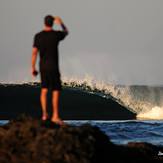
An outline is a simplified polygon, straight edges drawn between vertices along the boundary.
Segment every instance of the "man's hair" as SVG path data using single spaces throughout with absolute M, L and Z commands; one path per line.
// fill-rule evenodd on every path
M 54 21 L 54 17 L 50 15 L 46 15 L 48 16 L 45 16 L 44 21 L 45 25 L 51 27 L 53 26 Z

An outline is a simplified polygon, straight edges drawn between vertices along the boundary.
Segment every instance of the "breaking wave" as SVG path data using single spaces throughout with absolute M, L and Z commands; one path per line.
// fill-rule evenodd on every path
M 140 119 L 163 119 L 163 87 L 161 86 L 148 86 L 130 85 L 132 86 L 117 85 L 105 83 L 101 81 L 97 81 L 90 77 L 91 76 L 87 76 L 83 79 L 75 78 L 68 78 L 64 77 L 63 80 L 63 84 L 72 88 L 76 89 L 80 89 L 89 93 L 93 93 L 103 97 L 106 98 L 110 98 L 122 105 L 124 106 L 129 110 L 137 114 L 137 118 Z
M 149 86 L 129 85 L 130 86 L 119 85 L 109 84 L 102 81 L 98 81 L 89 76 L 85 76 L 87 77 L 81 79 L 79 78 L 70 78 L 64 77 L 62 78 L 63 86 L 68 87 L 72 89 L 77 89 L 81 91 L 86 91 L 84 92 L 95 94 L 100 96 L 104 98 L 110 98 L 115 101 L 124 106 L 129 110 L 137 114 L 137 118 L 140 119 L 163 119 L 163 87 L 161 86 Z M 30 85 L 37 86 L 39 82 L 22 82 L 20 83 L 13 83 L 15 84 L 9 83 L 7 84 L 3 83 L 3 85 L 12 85 L 17 84 L 24 85 Z

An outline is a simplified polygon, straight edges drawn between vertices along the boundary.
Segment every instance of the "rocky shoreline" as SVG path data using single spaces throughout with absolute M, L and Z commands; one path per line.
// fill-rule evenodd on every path
M 50 122 L 50 121 L 43 122 L 38 119 L 30 117 L 22 116 L 0 127 L 0 163 L 30 163 L 28 162 L 36 163 L 97 163 L 120 162 L 136 162 L 144 161 L 163 162 L 163 156 L 161 156 L 161 151 L 163 151 L 163 147 L 154 146 L 154 145 L 146 143 L 130 143 L 126 145 L 116 145 L 112 143 L 109 139 L 98 127 L 87 124 L 80 126 L 74 126 L 68 125 L 64 126 L 60 126 Z

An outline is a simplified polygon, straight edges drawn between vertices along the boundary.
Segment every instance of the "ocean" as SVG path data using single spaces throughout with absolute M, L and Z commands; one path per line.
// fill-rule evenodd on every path
M 61 99 L 65 105 L 62 104 L 61 107 L 68 107 L 62 110 L 64 119 L 68 124 L 79 125 L 86 123 L 97 126 L 108 135 L 112 142 L 119 144 L 125 144 L 129 142 L 146 142 L 151 143 L 157 145 L 163 145 L 163 109 L 162 105 L 163 97 L 163 86 L 127 86 L 107 84 L 94 82 L 95 81 L 66 80 L 63 84 L 63 94 Z M 10 119 L 9 117 L 14 117 L 21 113 L 29 111 L 30 110 L 24 107 L 28 107 L 35 106 L 35 109 L 39 107 L 34 101 L 38 100 L 38 98 L 33 98 L 39 95 L 39 91 L 40 87 L 39 83 L 6 84 L 0 84 L 0 96 L 2 100 L 0 106 L 1 108 L 0 113 L 1 117 L 0 125 L 6 124 Z M 11 110 L 9 110 L 10 104 L 4 101 L 12 97 L 14 101 L 20 97 L 21 95 L 21 102 L 15 103 L 15 107 Z M 129 118 L 126 116 L 128 112 L 136 115 L 135 118 Z M 101 101 L 105 103 L 112 103 L 111 108 L 107 108 L 107 105 L 103 106 Z M 22 100 L 27 98 L 28 94 L 28 105 L 23 105 L 25 101 L 23 102 Z M 86 111 L 83 106 L 88 106 Z M 106 107 L 104 114 L 103 111 L 103 107 Z M 121 110 L 126 112 L 121 115 Z M 77 99 L 70 101 L 73 97 Z M 116 106 L 115 113 L 114 112 L 114 107 L 112 106 Z M 96 107 L 95 112 L 91 111 Z M 17 108 L 21 106 L 21 110 Z M 33 115 L 33 111 L 29 113 Z M 67 116 L 68 113 L 71 112 L 71 114 Z M 99 116 L 91 116 L 94 114 Z M 67 102 L 64 99 L 66 96 Z M 109 114 L 110 111 L 114 114 Z M 85 105 L 81 106 L 84 102 Z M 96 98 L 100 96 L 100 99 Z M 92 103 L 88 103 L 91 101 L 92 99 Z M 72 94 L 75 92 L 77 94 Z M 100 105 L 97 104 L 100 102 Z M 82 116 L 77 115 L 81 114 Z M 74 105 L 74 109 L 72 108 Z M 83 113 L 87 112 L 87 114 Z M 30 98 L 32 101 L 31 103 Z

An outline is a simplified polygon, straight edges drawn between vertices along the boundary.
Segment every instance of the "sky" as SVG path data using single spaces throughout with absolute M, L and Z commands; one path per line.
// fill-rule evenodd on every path
M 60 54 L 60 69 L 62 77 L 75 78 L 84 78 L 85 76 L 89 76 L 96 80 L 108 83 L 123 84 L 127 85 L 132 84 L 155 85 L 163 85 L 162 62 L 163 64 L 163 23 L 162 19 L 163 11 L 163 0 L 88 0 L 27 0 L 1 0 L 0 5 L 0 82 L 24 82 L 36 80 L 31 77 L 31 53 L 34 34 L 42 30 L 43 28 L 43 19 L 45 15 L 50 14 L 61 17 L 63 21 L 68 28 L 70 33 L 64 41 L 60 42 L 59 48 Z M 54 29 L 61 29 L 57 26 L 54 26 Z

